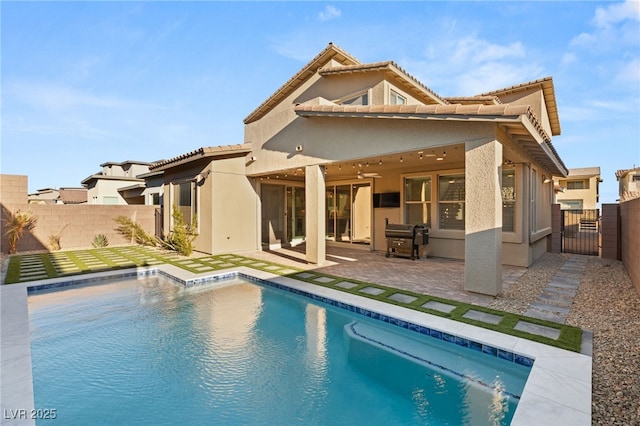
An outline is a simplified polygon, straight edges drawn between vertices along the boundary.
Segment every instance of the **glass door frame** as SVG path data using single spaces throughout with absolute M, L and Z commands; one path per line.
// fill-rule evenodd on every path
M 325 210 L 326 230 L 325 241 L 330 242 L 364 245 L 370 246 L 373 249 L 373 193 L 373 179 L 357 179 L 359 180 L 335 181 L 326 183 L 325 188 L 325 195 L 326 205 Z M 355 223 L 354 210 L 355 193 L 354 189 L 358 186 L 368 186 L 370 189 L 370 196 L 368 197 L 369 207 L 369 233 L 368 238 L 354 239 L 354 227 Z M 348 186 L 348 202 L 343 205 L 339 205 L 339 188 Z M 340 234 L 340 240 L 337 236 L 339 230 L 344 230 Z M 343 190 L 342 194 L 346 194 Z M 344 212 L 348 209 L 348 213 Z

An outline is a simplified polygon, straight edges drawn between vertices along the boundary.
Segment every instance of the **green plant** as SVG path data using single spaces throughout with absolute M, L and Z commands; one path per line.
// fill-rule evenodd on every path
M 157 239 L 152 235 L 145 232 L 141 225 L 126 216 L 119 216 L 114 220 L 120 225 L 117 229 L 117 231 L 129 239 L 131 243 L 135 243 L 147 246 L 157 246 Z
M 103 234 L 99 234 L 95 235 L 93 240 L 92 245 L 95 248 L 100 248 L 107 247 L 109 244 L 108 238 Z
M 62 227 L 58 234 L 50 234 L 48 238 L 51 251 L 59 251 L 61 248 L 61 237 L 64 230 L 68 225 L 67 223 L 64 227 Z
M 185 224 L 183 215 L 176 205 L 172 206 L 173 229 L 164 241 L 165 246 L 185 256 L 189 256 L 193 251 L 193 243 L 198 234 L 196 230 L 197 228 L 197 218 L 194 214 L 191 224 Z
M 6 228 L 4 235 L 9 238 L 9 244 L 8 253 L 12 254 L 16 253 L 17 241 L 23 236 L 24 232 L 33 230 L 37 223 L 37 217 L 28 211 L 17 210 L 17 211 L 9 214 L 9 218 L 5 220 Z

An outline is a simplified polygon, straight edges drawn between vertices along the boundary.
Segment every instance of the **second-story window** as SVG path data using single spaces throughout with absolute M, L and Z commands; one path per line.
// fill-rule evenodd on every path
M 390 94 L 390 105 L 404 105 L 408 102 L 407 101 L 406 97 L 403 96 L 391 89 Z
M 368 105 L 368 95 L 369 94 L 366 93 L 350 98 L 341 102 L 344 105 Z

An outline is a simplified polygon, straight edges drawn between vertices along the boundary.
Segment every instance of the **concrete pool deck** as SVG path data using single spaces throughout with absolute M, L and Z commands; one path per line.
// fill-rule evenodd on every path
M 512 423 L 514 425 L 562 424 L 567 425 L 591 425 L 591 386 L 592 360 L 590 356 L 564 350 L 462 323 L 325 287 L 315 285 L 289 277 L 285 277 L 247 267 L 235 267 L 213 273 L 195 274 L 172 265 L 162 265 L 153 267 L 107 272 L 76 277 L 76 280 L 104 279 L 129 273 L 133 276 L 148 274 L 155 270 L 182 280 L 194 279 L 204 280 L 210 277 L 240 273 L 319 296 L 345 303 L 415 324 L 434 329 L 535 359 Z M 53 409 L 57 407 L 34 407 L 30 347 L 29 317 L 27 302 L 27 288 L 34 285 L 70 282 L 75 280 L 69 277 L 0 287 L 1 365 L 2 378 L 0 388 L 2 425 L 30 425 L 36 423 L 30 416 L 33 409 Z

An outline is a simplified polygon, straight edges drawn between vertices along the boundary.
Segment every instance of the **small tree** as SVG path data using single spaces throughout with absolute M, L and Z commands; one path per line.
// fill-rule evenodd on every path
M 23 235 L 25 231 L 32 231 L 35 227 L 37 223 L 37 217 L 28 211 L 17 210 L 16 212 L 10 214 L 8 219 L 5 221 L 6 225 L 6 229 L 4 234 L 9 240 L 9 246 L 8 253 L 12 254 L 16 253 L 17 242 Z
M 188 257 L 193 251 L 193 243 L 198 235 L 197 230 L 197 219 L 196 215 L 193 216 L 191 224 L 185 224 L 183 215 L 179 208 L 174 204 L 172 207 L 173 229 L 165 240 L 165 245 L 183 255 Z
M 147 246 L 156 246 L 156 240 L 155 236 L 146 233 L 140 224 L 125 216 L 119 216 L 114 220 L 120 225 L 117 229 L 117 231 L 129 239 L 131 243 L 135 243 Z

